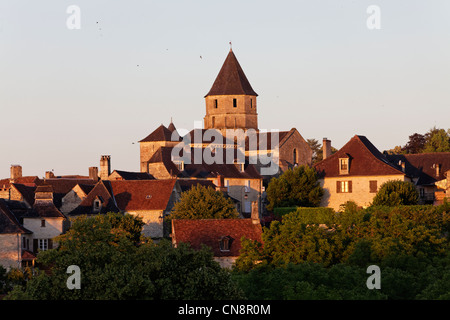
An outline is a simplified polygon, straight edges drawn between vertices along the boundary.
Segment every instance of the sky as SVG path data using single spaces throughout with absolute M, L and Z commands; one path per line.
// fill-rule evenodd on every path
M 139 171 L 139 142 L 161 124 L 168 126 L 172 118 L 176 128 L 190 130 L 205 116 L 204 97 L 211 87 L 228 53 L 231 40 L 233 50 L 254 90 L 258 93 L 258 120 L 260 129 L 289 130 L 295 127 L 305 139 L 330 139 L 333 147 L 340 149 L 355 134 L 364 135 L 381 151 L 405 144 L 413 133 L 424 133 L 433 127 L 450 129 L 450 1 L 379 0 L 239 1 L 194 0 L 188 1 L 39 0 L 0 0 L 0 179 L 9 177 L 11 164 L 21 164 L 24 175 L 44 176 L 45 172 L 53 170 L 56 175 L 88 174 L 88 167 L 99 165 L 101 155 L 111 155 L 112 170 Z M 79 8 L 79 15 L 69 9 L 70 5 Z M 379 11 L 367 10 L 374 5 Z

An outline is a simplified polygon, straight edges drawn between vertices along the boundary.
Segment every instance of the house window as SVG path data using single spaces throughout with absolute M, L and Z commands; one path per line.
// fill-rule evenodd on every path
M 235 97 L 233 100 L 233 107 L 236 108 L 237 108 L 237 100 Z
M 253 99 L 250 99 L 250 105 L 252 109 L 253 107 Z
M 177 168 L 180 172 L 184 171 L 184 161 L 173 161 L 173 162 Z
M 93 203 L 93 210 L 94 212 L 98 212 L 100 211 L 101 201 L 99 199 L 95 199 Z
M 42 221 L 41 219 L 41 227 L 45 227 L 46 225 L 44 218 Z
M 27 244 L 26 239 L 27 241 L 26 237 L 23 237 L 22 240 L 22 247 L 23 249 L 27 249 Z
M 39 239 L 38 245 L 39 243 L 39 249 L 40 251 L 44 251 L 48 250 L 48 239 Z
M 218 106 L 218 101 L 216 98 L 214 101 L 214 106 L 217 110 Z
M 339 193 L 352 193 L 352 181 L 337 181 L 336 192 Z
M 376 193 L 378 191 L 377 186 L 377 181 L 375 180 L 373 181 L 369 181 L 369 189 L 370 191 L 368 192 L 372 193 Z
M 219 241 L 220 251 L 230 251 L 231 241 L 232 243 L 232 238 L 229 236 L 224 236 L 226 237 L 222 237 Z
M 348 174 L 349 166 L 349 159 L 347 158 L 340 158 L 339 161 L 339 168 L 340 174 Z
M 216 126 L 215 125 L 215 118 L 213 115 L 212 120 L 212 127 Z
M 293 164 L 297 164 L 298 163 L 297 154 L 297 149 L 293 149 Z

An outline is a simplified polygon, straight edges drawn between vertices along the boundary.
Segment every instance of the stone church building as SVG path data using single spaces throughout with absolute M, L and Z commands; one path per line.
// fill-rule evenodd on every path
M 227 135 L 227 130 L 241 129 L 245 134 L 245 163 L 248 164 L 250 159 L 257 159 L 251 161 L 261 174 L 261 167 L 268 164 L 257 161 L 262 154 L 276 160 L 277 172 L 268 176 L 263 175 L 266 180 L 270 180 L 270 178 L 298 165 L 311 165 L 312 150 L 297 129 L 293 128 L 285 131 L 278 131 L 277 139 L 271 139 L 274 132 L 261 130 L 258 126 L 258 108 L 257 99 L 258 95 L 253 89 L 231 48 L 211 88 L 205 97 L 206 113 L 203 119 L 204 123 L 203 133 L 207 130 L 217 130 L 224 137 L 221 145 L 224 149 L 229 148 L 237 148 L 236 140 L 230 141 Z M 184 138 L 179 136 L 173 122 L 167 127 L 162 125 L 140 141 L 140 171 L 153 174 L 151 168 L 155 167 L 154 156 L 160 148 L 172 148 L 179 144 Z M 196 140 L 190 143 L 190 147 L 205 148 L 210 141 L 204 141 L 202 135 L 201 147 Z M 256 144 L 248 141 L 255 136 Z M 194 136 L 194 129 L 187 135 Z M 278 140 L 275 144 L 272 140 Z M 261 140 L 265 143 L 260 144 Z M 219 147 L 216 143 L 215 148 Z

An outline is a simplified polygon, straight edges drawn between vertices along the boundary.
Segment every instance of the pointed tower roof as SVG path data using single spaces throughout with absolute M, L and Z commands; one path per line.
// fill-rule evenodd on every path
M 172 132 L 167 128 L 163 125 L 162 124 L 145 138 L 139 141 L 140 142 L 145 142 L 164 141 L 171 141 Z
M 253 90 L 238 61 L 231 48 L 230 51 L 212 87 L 208 93 L 205 97 L 212 95 L 232 95 L 241 94 L 257 96 L 257 93 Z

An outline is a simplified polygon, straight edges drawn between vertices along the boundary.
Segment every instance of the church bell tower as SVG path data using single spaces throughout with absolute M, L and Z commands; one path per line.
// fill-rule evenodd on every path
M 217 129 L 223 132 L 227 129 L 241 129 L 245 130 L 252 129 L 258 130 L 257 107 L 257 93 L 253 90 L 240 65 L 231 48 L 229 53 L 211 89 L 205 97 L 206 107 L 206 114 L 204 118 L 204 129 Z

